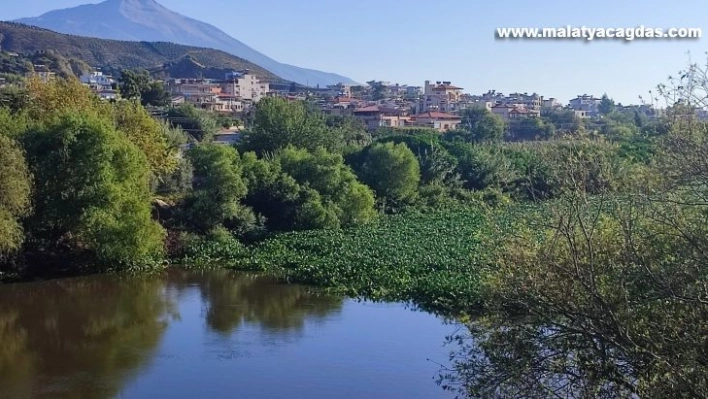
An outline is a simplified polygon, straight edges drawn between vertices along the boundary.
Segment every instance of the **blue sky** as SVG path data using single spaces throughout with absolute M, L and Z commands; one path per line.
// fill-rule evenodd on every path
M 403 1 L 399 0 L 157 0 L 165 6 L 183 14 L 212 24 L 252 47 L 282 62 L 346 75 L 360 82 L 375 79 L 422 86 L 424 80 L 449 80 L 473 94 L 493 89 L 504 92 L 536 92 L 565 102 L 578 94 L 607 94 L 623 103 L 636 103 L 639 95 L 643 95 L 687 64 L 689 50 L 695 60 L 705 59 L 704 53 L 708 48 L 708 5 L 705 0 L 686 0 L 676 3 L 659 0 L 593 0 L 584 2 L 552 0 L 521 0 L 504 2 L 472 0 Z M 699 40 L 648 40 L 626 43 L 616 40 L 585 42 L 581 40 L 551 41 L 500 41 L 493 38 L 497 27 L 558 27 L 567 25 L 595 27 L 632 27 L 640 25 L 665 28 L 676 27 L 701 27 L 706 37 Z M 99 1 L 95 0 L 1 0 L 0 19 L 8 20 L 39 15 L 46 11 Z

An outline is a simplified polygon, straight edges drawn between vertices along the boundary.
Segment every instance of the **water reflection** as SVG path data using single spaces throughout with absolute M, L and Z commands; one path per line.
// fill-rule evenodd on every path
M 617 398 L 638 399 L 637 386 L 630 360 L 620 351 L 612 349 L 596 336 L 586 330 L 573 330 L 560 323 L 544 323 L 536 318 L 527 317 L 522 320 L 506 319 L 494 315 L 481 317 L 448 337 L 448 341 L 456 343 L 457 349 L 451 358 L 453 364 L 451 369 L 443 368 L 437 381 L 446 389 L 458 393 L 458 397 L 477 398 L 513 398 L 536 399 L 564 398 L 568 399 L 581 398 L 613 399 Z
M 315 290 L 304 286 L 276 284 L 274 280 L 260 276 L 236 273 L 225 270 L 215 270 L 198 272 L 173 270 L 167 276 L 167 285 L 179 295 L 195 287 L 199 288 L 206 310 L 205 318 L 207 324 L 212 330 L 228 335 L 244 323 L 256 323 L 266 330 L 283 331 L 292 330 L 296 331 L 302 328 L 306 319 L 321 319 L 332 313 L 342 311 L 342 298 L 320 294 Z
M 433 382 L 437 364 L 428 360 L 443 361 L 448 353 L 440 341 L 451 329 L 432 315 L 408 310 L 401 304 L 380 304 L 362 303 L 322 294 L 308 287 L 275 283 L 272 279 L 220 270 L 202 271 L 171 270 L 162 274 L 148 277 L 99 276 L 34 283 L 0 286 L 0 398 L 71 398 L 84 399 L 182 397 L 315 398 L 433 398 L 449 396 Z
M 101 277 L 94 277 L 39 283 L 0 286 L 0 385 L 3 398 L 108 398 L 114 396 L 128 380 L 134 377 L 137 370 L 150 359 L 167 325 L 167 318 L 171 313 L 172 307 L 162 294 L 163 283 L 158 279 L 121 279 Z
M 179 319 L 178 305 L 182 295 L 197 289 L 206 309 L 204 319 L 209 328 L 225 335 L 231 334 L 243 324 L 256 324 L 267 330 L 288 331 L 301 329 L 307 318 L 318 319 L 341 309 L 341 298 L 318 295 L 307 287 L 278 284 L 269 279 L 221 270 L 200 272 L 172 270 L 160 276 L 136 277 L 97 276 L 35 283 L 0 286 L 0 397 L 21 398 L 111 398 L 119 394 L 127 382 L 139 375 L 148 367 L 171 320 Z

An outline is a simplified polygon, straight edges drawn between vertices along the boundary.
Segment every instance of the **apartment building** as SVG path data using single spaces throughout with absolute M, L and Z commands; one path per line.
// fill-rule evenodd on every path
M 569 101 L 569 107 L 576 111 L 585 111 L 588 117 L 594 118 L 600 116 L 599 107 L 602 98 L 598 98 L 591 95 L 584 94 L 582 95 L 578 95 L 576 98 Z
M 254 73 L 253 75 L 248 70 L 241 72 L 234 72 L 226 74 L 224 82 L 222 82 L 220 91 L 224 94 L 238 97 L 242 99 L 256 102 L 265 97 L 270 93 L 270 85 L 266 82 L 261 82 Z

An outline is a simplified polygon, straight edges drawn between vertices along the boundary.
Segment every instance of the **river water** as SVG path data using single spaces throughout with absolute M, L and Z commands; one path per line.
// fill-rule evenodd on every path
M 455 396 L 444 391 L 434 381 L 441 364 L 446 364 L 451 348 L 444 346 L 445 338 L 459 328 L 430 314 L 411 310 L 404 305 L 363 302 L 327 295 L 305 286 L 280 284 L 268 278 L 222 270 L 206 271 L 171 270 L 158 276 L 96 276 L 0 286 L 0 398 L 71 398 L 92 399 L 121 398 L 340 398 L 449 398 Z

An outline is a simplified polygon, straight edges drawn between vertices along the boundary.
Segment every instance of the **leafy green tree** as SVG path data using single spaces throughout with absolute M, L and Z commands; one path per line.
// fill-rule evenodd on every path
M 351 116 L 338 116 L 330 115 L 325 119 L 325 123 L 328 128 L 332 130 L 339 130 L 339 132 L 334 134 L 341 136 L 345 144 L 355 147 L 362 147 L 370 144 L 372 140 L 371 134 L 367 131 L 366 126 L 361 120 Z
M 455 171 L 457 163 L 457 159 L 448 152 L 441 142 L 439 133 L 428 129 L 421 129 L 419 130 L 413 130 L 408 134 L 403 134 L 386 136 L 377 140 L 378 143 L 384 143 L 391 142 L 395 144 L 403 143 L 415 154 L 420 166 L 421 172 L 421 184 L 442 183 L 451 183 L 456 180 Z
M 148 71 L 144 70 L 122 70 L 119 82 L 119 90 L 122 97 L 131 100 L 139 100 L 142 105 L 147 106 L 152 106 L 163 107 L 169 105 L 171 98 L 161 82 L 153 81 Z
M 486 109 L 478 108 L 469 108 L 462 111 L 461 115 L 462 119 L 457 131 L 447 133 L 446 136 L 451 137 L 457 134 L 465 139 L 465 141 L 472 142 L 501 141 L 504 134 L 505 125 L 503 120 Z
M 133 102 L 121 102 L 114 105 L 114 119 L 117 130 L 122 133 L 145 154 L 155 176 L 160 178 L 170 174 L 176 170 L 177 164 L 177 146 L 171 145 L 168 141 L 169 132 L 140 105 Z
M 357 181 L 356 176 L 349 167 L 345 165 L 341 155 L 330 153 L 321 148 L 311 153 L 303 149 L 287 147 L 271 159 L 257 159 L 254 153 L 244 153 L 244 171 L 249 184 L 249 192 L 246 202 L 267 219 L 268 228 L 272 230 L 305 230 L 319 228 L 334 228 L 364 224 L 375 218 L 373 194 L 369 188 Z
M 74 251 L 87 250 L 108 264 L 126 265 L 138 263 L 162 254 L 164 232 L 160 226 L 151 220 L 149 177 L 150 173 L 149 164 L 143 153 L 124 136 L 115 131 L 111 122 L 91 116 L 68 113 L 40 127 L 33 127 L 23 138 L 36 190 L 33 215 L 29 221 L 30 232 L 50 248 L 57 248 L 61 245 L 68 246 Z
M 546 123 L 540 118 L 524 118 L 509 124 L 511 140 L 546 140 L 552 138 L 555 133 L 555 127 L 551 123 Z
M 183 104 L 178 107 L 169 109 L 167 117 L 172 125 L 181 128 L 184 132 L 200 142 L 206 142 L 211 140 L 219 128 L 216 118 L 212 115 L 203 110 L 198 109 L 190 104 Z
M 240 201 L 247 193 L 247 188 L 241 173 L 241 162 L 238 152 L 232 147 L 214 144 L 201 144 L 188 151 L 188 157 L 192 164 L 195 182 L 193 191 L 187 195 L 183 204 L 187 223 L 201 233 L 205 233 L 235 217 L 241 212 L 242 208 Z
M 373 80 L 366 83 L 371 87 L 372 93 L 372 99 L 375 101 L 381 100 L 381 99 L 385 98 L 385 91 L 386 87 L 384 86 L 383 82 L 379 81 L 378 81 Z
M 373 145 L 367 152 L 360 172 L 362 180 L 373 189 L 379 199 L 383 200 L 385 208 L 387 204 L 395 205 L 407 203 L 415 197 L 421 178 L 420 166 L 413 152 L 403 143 L 395 144 L 390 142 L 382 144 L 378 143 Z
M 147 91 L 150 81 L 150 77 L 148 72 L 144 70 L 122 70 L 119 82 L 119 88 L 121 96 L 126 99 L 133 100 L 140 100 L 142 103 L 142 93 Z
M 323 116 L 319 111 L 312 109 L 302 102 L 290 102 L 284 98 L 271 97 L 262 99 L 255 107 L 252 126 L 245 132 L 242 147 L 248 151 L 254 151 L 259 154 L 276 151 L 289 145 L 310 150 L 323 147 L 330 151 L 339 150 L 343 144 L 343 132 L 339 129 L 328 129 Z
M 170 93 L 166 91 L 163 83 L 158 81 L 151 81 L 148 85 L 141 93 L 141 103 L 145 106 L 166 107 L 171 104 L 171 98 Z
M 616 108 L 615 102 L 606 95 L 608 94 L 603 94 L 603 95 L 600 102 L 598 106 L 598 111 L 603 115 L 608 115 L 614 112 Z
M 22 109 L 26 108 L 28 104 L 29 99 L 29 95 L 27 90 L 14 86 L 8 86 L 10 87 L 0 88 L 0 108 L 5 108 L 9 109 L 13 113 L 15 113 Z
M 15 140 L 0 134 L 0 259 L 3 254 L 18 250 L 24 239 L 20 218 L 27 216 L 30 210 L 31 179 L 23 151 Z

